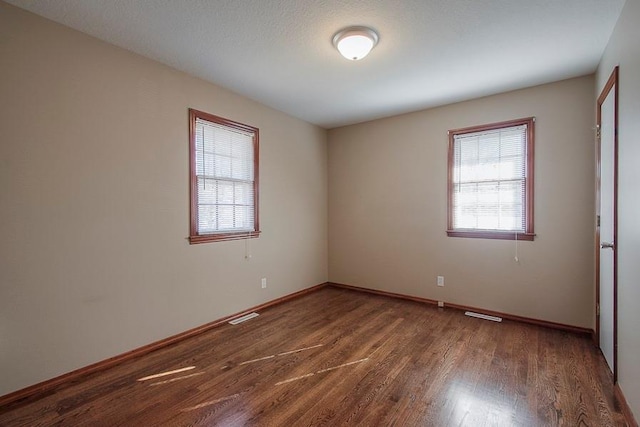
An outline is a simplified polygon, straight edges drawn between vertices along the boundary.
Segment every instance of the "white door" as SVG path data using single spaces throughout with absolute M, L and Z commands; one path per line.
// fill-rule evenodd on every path
M 599 346 L 615 378 L 616 368 L 616 285 L 616 195 L 616 116 L 617 68 L 609 83 L 599 100 L 599 162 L 600 166 L 599 175 L 599 246 L 599 318 L 598 322 L 599 336 Z

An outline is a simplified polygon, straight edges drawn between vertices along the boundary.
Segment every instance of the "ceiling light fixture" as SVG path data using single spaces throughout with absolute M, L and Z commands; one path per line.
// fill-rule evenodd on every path
M 371 50 L 375 47 L 378 42 L 379 38 L 378 34 L 371 28 L 360 26 L 355 26 L 343 29 L 334 35 L 333 40 L 333 44 L 344 57 L 350 60 L 359 60 L 368 55 Z

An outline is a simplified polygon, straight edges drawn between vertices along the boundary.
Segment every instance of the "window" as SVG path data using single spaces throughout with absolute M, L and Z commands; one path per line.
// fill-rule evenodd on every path
M 533 240 L 533 185 L 534 117 L 449 131 L 448 180 L 448 224 L 447 235 L 455 237 L 465 237 L 519 240 Z
M 258 129 L 209 114 L 189 109 L 190 153 L 190 196 L 191 202 L 190 225 L 190 243 L 197 243 L 258 237 L 259 233 L 258 208 L 258 155 L 259 133 Z

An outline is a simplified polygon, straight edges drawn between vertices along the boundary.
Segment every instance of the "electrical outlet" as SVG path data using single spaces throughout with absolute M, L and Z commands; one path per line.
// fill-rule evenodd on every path
M 444 276 L 437 276 L 437 286 L 442 287 L 444 287 Z
M 443 308 L 444 306 L 444 302 L 442 301 L 438 301 L 438 303 L 437 303 L 439 308 Z
M 267 280 L 266 278 L 262 278 L 261 281 L 261 285 L 262 289 L 268 288 L 267 287 Z

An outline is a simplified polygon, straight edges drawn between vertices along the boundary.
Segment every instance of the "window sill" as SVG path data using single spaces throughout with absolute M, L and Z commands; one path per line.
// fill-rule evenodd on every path
M 482 230 L 474 231 L 452 230 L 447 230 L 447 235 L 451 237 L 476 238 L 487 239 L 512 240 L 516 240 L 516 235 L 518 241 L 534 241 L 535 233 L 520 233 L 510 232 L 494 231 Z
M 251 231 L 249 232 L 240 232 L 222 233 L 202 235 L 190 235 L 189 240 L 190 244 L 197 244 L 213 242 L 222 241 L 237 240 L 254 238 L 258 238 L 260 234 L 260 231 Z

